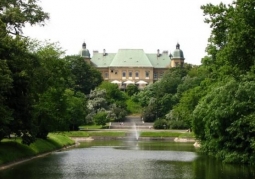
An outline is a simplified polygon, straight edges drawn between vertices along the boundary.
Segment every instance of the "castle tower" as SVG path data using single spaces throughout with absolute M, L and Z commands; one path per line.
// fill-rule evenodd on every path
M 90 64 L 91 57 L 90 59 L 90 53 L 88 49 L 86 49 L 86 43 L 85 42 L 82 44 L 81 57 L 83 57 L 86 62 Z
M 170 56 L 171 60 L 171 67 L 183 67 L 185 58 L 184 57 L 183 51 L 180 49 L 180 45 L 181 44 L 177 43 L 175 51 L 174 51 L 172 56 Z

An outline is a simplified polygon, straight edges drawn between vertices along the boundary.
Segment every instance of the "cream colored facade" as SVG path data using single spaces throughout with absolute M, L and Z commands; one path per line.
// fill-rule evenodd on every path
M 141 89 L 145 86 L 161 79 L 163 75 L 169 68 L 179 66 L 183 66 L 185 58 L 182 51 L 179 44 L 176 45 L 176 49 L 173 53 L 173 55 L 168 53 L 167 51 L 163 51 L 161 54 L 159 50 L 157 50 L 157 53 L 151 54 L 147 54 L 141 49 L 121 49 L 116 53 L 107 53 L 104 49 L 102 53 L 94 50 L 92 58 L 88 49 L 86 49 L 86 45 L 87 44 L 83 43 L 81 54 L 85 61 L 96 67 L 101 73 L 104 80 L 118 84 L 121 88 L 125 88 L 129 84 L 137 84 Z

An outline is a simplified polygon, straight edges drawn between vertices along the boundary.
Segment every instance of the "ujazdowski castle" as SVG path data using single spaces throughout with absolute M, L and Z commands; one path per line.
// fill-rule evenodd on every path
M 183 52 L 180 48 L 180 46 L 177 42 L 176 48 L 172 54 L 168 54 L 168 51 L 163 51 L 161 54 L 159 50 L 157 50 L 157 53 L 145 53 L 143 49 L 119 49 L 117 53 L 107 53 L 105 48 L 101 54 L 97 51 L 93 51 L 93 55 L 92 58 L 89 51 L 86 47 L 85 41 L 82 45 L 81 55 L 87 63 L 91 64 L 98 69 L 101 73 L 104 80 L 114 83 L 118 84 L 120 88 L 125 88 L 129 84 L 137 84 L 141 88 L 148 84 L 153 83 L 161 79 L 165 71 L 173 67 L 183 66 L 185 58 Z

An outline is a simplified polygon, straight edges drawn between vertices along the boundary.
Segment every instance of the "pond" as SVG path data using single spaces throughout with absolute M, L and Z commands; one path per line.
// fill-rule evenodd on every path
M 3 179 L 76 179 L 86 178 L 93 179 L 107 178 L 116 179 L 150 179 L 154 178 L 185 179 L 255 179 L 255 167 L 224 164 L 201 154 L 193 147 L 192 143 L 178 143 L 166 141 L 93 141 L 82 143 L 77 147 L 72 148 L 58 152 L 26 162 L 8 169 L 0 171 L 0 178 Z

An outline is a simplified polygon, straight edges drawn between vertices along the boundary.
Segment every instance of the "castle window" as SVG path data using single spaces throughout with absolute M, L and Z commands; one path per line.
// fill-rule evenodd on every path
M 129 71 L 129 77 L 132 77 L 132 71 Z
M 146 71 L 145 73 L 145 77 L 148 78 L 149 76 L 149 71 Z
M 158 77 L 158 73 L 154 73 L 154 79 L 157 79 Z
M 139 77 L 139 72 L 137 71 L 136 70 L 135 77 Z
M 126 72 L 124 71 L 123 70 L 122 77 L 126 77 Z

